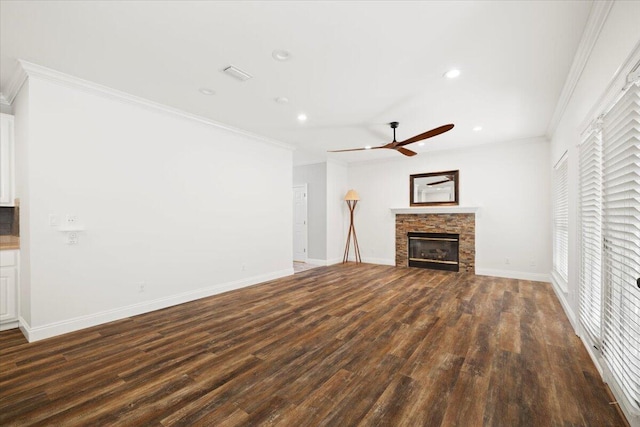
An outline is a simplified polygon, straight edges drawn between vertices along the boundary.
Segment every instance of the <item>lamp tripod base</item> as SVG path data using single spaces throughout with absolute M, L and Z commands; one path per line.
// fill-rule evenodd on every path
M 358 200 L 346 200 L 350 211 L 350 225 L 346 245 L 343 258 L 343 263 L 348 262 L 350 248 L 352 236 L 353 236 L 353 243 L 355 255 L 355 263 L 362 263 L 361 259 L 360 252 L 355 229 L 354 224 L 354 210 Z

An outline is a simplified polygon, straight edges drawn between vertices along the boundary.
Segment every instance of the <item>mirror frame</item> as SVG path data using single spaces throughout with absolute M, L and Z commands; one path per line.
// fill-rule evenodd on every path
M 452 170 L 450 171 L 434 172 L 430 173 L 414 174 L 410 175 L 410 206 L 446 206 L 459 205 L 459 170 Z M 435 176 L 439 176 L 442 175 L 452 175 L 454 183 L 454 201 L 432 202 L 416 202 L 414 199 L 414 180 L 418 178 L 430 177 Z

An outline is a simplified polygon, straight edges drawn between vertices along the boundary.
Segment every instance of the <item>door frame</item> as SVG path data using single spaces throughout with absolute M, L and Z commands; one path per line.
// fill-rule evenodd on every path
M 294 240 L 292 240 L 292 244 L 293 248 L 292 255 L 293 261 L 300 262 L 307 262 L 308 258 L 308 183 L 292 185 L 292 210 L 293 218 L 292 225 L 295 232 L 295 218 L 294 201 L 293 197 L 296 188 L 302 188 L 304 192 L 305 215 L 304 222 L 304 229 L 303 234 L 305 251 L 304 252 L 304 260 L 299 260 L 295 259 L 295 249 Z

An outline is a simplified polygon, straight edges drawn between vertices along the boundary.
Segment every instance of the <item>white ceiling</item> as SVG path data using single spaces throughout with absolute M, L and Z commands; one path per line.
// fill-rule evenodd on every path
M 407 147 L 419 152 L 541 136 L 546 132 L 582 34 L 592 1 L 482 1 L 270 2 L 68 1 L 4 1 L 0 1 L 0 91 L 5 92 L 19 58 L 296 146 L 296 163 L 326 158 L 326 150 L 384 144 L 392 140 L 388 122 L 399 121 L 398 141 L 446 123 L 455 123 L 454 130 L 430 140 L 423 147 L 413 144 Z M 329 158 L 351 162 L 402 156 L 391 149 L 329 154 Z M 239 82 L 220 72 L 231 63 L 255 76 L 247 82 Z M 288 62 L 276 62 L 271 55 L 274 49 L 287 49 L 293 56 Z M 447 80 L 441 75 L 454 66 L 463 72 L 457 80 Z M 198 93 L 202 87 L 214 89 L 213 97 Z M 284 106 L 273 101 L 280 95 L 291 100 Z M 296 120 L 299 111 L 309 115 L 305 124 Z M 476 124 L 484 127 L 481 132 L 471 131 Z

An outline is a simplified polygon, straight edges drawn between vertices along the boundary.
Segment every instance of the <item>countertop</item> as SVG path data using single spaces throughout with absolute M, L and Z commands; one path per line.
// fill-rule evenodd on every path
M 0 237 L 0 250 L 12 250 L 19 249 L 20 247 L 20 237 L 18 236 L 4 235 Z

